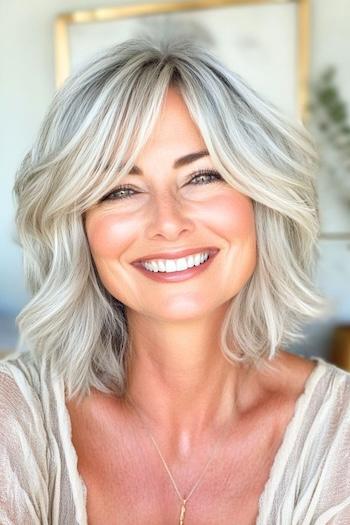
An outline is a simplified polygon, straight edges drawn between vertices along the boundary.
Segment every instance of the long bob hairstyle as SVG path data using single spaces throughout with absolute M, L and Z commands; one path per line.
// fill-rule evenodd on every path
M 149 136 L 160 112 L 166 91 L 170 86 L 178 89 L 204 140 L 214 165 L 226 182 L 253 200 L 257 238 L 257 262 L 253 275 L 231 302 L 224 320 L 220 336 L 221 351 L 230 362 L 269 367 L 280 346 L 304 337 L 301 328 L 305 321 L 323 315 L 327 308 L 327 302 L 315 287 L 312 277 L 318 253 L 319 219 L 315 186 L 318 157 L 312 138 L 302 124 L 287 117 L 260 96 L 202 45 L 185 38 L 153 38 L 148 35 L 130 39 L 103 51 L 69 78 L 56 93 L 44 119 L 34 144 L 23 160 L 16 175 L 14 190 L 17 205 L 16 218 L 18 241 L 22 248 L 26 284 L 33 297 L 16 317 L 20 335 L 18 349 L 29 350 L 34 357 L 50 361 L 54 370 L 63 378 L 68 398 L 77 396 L 80 402 L 93 387 L 105 393 L 121 396 L 125 394 L 132 335 L 128 330 L 125 306 L 109 293 L 102 284 L 91 256 L 84 225 L 84 212 L 110 191 L 131 168 Z M 132 153 L 126 162 L 126 152 Z

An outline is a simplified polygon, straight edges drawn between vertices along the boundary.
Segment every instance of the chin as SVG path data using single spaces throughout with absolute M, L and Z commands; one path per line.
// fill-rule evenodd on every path
M 157 304 L 153 310 L 154 315 L 164 321 L 188 321 L 203 318 L 212 313 L 217 307 L 217 305 L 205 303 L 204 299 L 200 300 L 192 301 L 187 298 L 179 297 L 178 300 L 172 299 L 166 302 L 163 302 L 161 310 Z

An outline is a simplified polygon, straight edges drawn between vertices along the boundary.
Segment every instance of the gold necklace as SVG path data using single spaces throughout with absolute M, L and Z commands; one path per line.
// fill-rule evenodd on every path
M 219 440 L 218 438 L 216 442 L 215 446 L 211 455 L 201 475 L 190 492 L 187 498 L 183 498 L 180 493 L 175 482 L 171 473 L 166 463 L 152 434 L 149 430 L 146 424 L 144 419 L 139 412 L 139 411 L 131 399 L 127 394 L 125 397 L 134 409 L 136 413 L 140 419 L 146 431 L 150 437 L 156 449 L 171 480 L 177 494 L 181 501 L 181 507 L 179 521 L 179 525 L 184 525 L 185 514 L 186 510 L 186 504 L 189 499 L 198 485 L 200 481 L 204 475 L 210 463 L 214 457 L 214 452 L 216 451 Z M 224 437 L 228 436 L 231 430 L 231 421 L 228 427 L 228 432 L 223 434 L 223 438 L 222 441 L 224 441 Z

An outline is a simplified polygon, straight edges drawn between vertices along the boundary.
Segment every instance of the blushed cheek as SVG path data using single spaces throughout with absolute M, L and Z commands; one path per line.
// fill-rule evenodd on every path
M 91 251 L 95 257 L 113 258 L 123 253 L 127 248 L 137 234 L 137 227 L 135 223 L 131 218 L 127 219 L 123 219 L 112 214 L 87 217 L 86 222 L 86 231 Z
M 213 215 L 220 218 L 214 227 L 217 234 L 227 241 L 229 248 L 227 254 L 227 274 L 224 273 L 224 279 L 229 279 L 233 287 L 230 292 L 235 295 L 252 275 L 257 263 L 257 247 L 254 208 L 252 200 L 248 197 L 239 193 L 233 192 L 230 192 L 220 197 L 216 211 Z M 234 268 L 234 276 L 232 280 L 232 268 Z
M 206 217 L 212 227 L 222 236 L 229 240 L 236 238 L 241 238 L 246 240 L 250 237 L 255 238 L 255 223 L 253 203 L 248 197 L 235 192 L 232 194 L 230 191 L 227 195 L 223 195 L 215 198 L 210 206 L 206 211 Z

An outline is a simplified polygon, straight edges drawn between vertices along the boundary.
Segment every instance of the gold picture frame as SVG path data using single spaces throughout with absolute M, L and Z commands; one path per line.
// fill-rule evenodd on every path
M 309 72 L 309 31 L 310 9 L 309 0 L 182 0 L 169 2 L 134 4 L 73 11 L 59 14 L 55 19 L 54 28 L 55 68 L 56 86 L 60 87 L 70 72 L 70 51 L 69 30 L 71 25 L 121 20 L 130 17 L 138 17 L 159 14 L 218 8 L 226 6 L 250 6 L 268 4 L 295 4 L 297 8 L 297 19 L 298 33 L 296 38 L 297 46 L 296 53 L 297 59 L 295 79 L 296 79 L 297 107 L 298 118 L 303 121 L 307 120 Z

